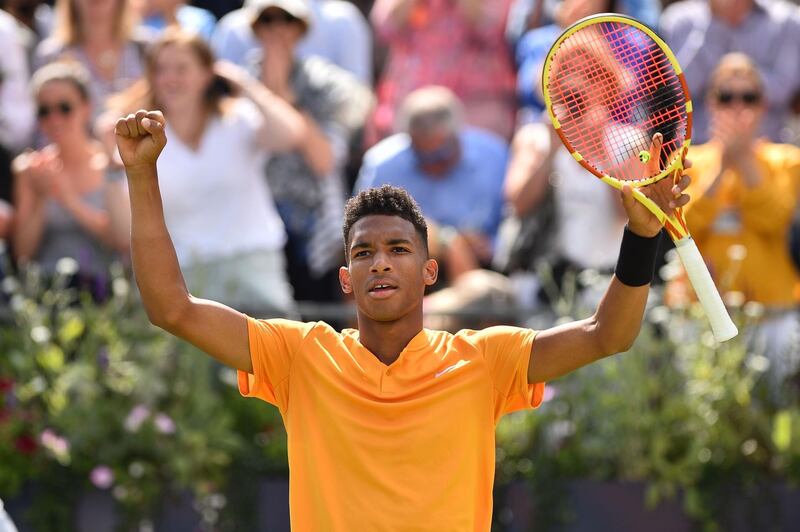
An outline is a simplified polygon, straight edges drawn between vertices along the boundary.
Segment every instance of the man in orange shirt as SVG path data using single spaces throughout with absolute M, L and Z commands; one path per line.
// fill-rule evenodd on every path
M 495 425 L 503 413 L 540 404 L 545 382 L 601 358 L 628 349 L 638 333 L 654 269 L 660 223 L 625 190 L 621 198 L 631 221 L 622 243 L 616 275 L 593 317 L 540 332 L 514 327 L 499 327 L 451 334 L 422 328 L 424 290 L 436 281 L 439 266 L 428 256 L 426 222 L 407 192 L 390 186 L 366 190 L 348 202 L 343 225 L 348 264 L 339 271 L 342 290 L 356 297 L 359 329 L 337 332 L 325 323 L 300 323 L 284 320 L 256 320 L 215 302 L 194 298 L 187 292 L 163 217 L 155 162 L 165 143 L 164 120 L 160 112 L 140 111 L 119 120 L 116 129 L 118 148 L 127 171 L 132 215 L 132 260 L 145 309 L 153 323 L 188 341 L 238 372 L 240 393 L 277 405 L 286 424 L 289 447 L 291 524 L 294 531 L 488 531 L 491 525 Z M 664 180 L 658 194 L 674 207 L 686 204 L 687 176 L 675 187 Z

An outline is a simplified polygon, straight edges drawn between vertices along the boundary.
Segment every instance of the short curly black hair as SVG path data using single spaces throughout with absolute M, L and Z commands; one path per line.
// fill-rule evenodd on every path
M 379 187 L 366 189 L 348 200 L 345 206 L 343 230 L 345 249 L 345 255 L 349 263 L 350 232 L 353 225 L 362 218 L 373 215 L 382 215 L 397 216 L 412 223 L 423 244 L 426 254 L 428 250 L 428 230 L 426 221 L 417 203 L 405 189 L 389 185 L 384 185 Z

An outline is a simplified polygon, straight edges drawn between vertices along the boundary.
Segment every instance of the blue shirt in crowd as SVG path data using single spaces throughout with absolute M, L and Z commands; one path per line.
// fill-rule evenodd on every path
M 182 5 L 177 8 L 176 18 L 179 26 L 183 30 L 199 34 L 207 42 L 211 40 L 216 23 L 216 19 L 210 11 L 200 8 L 188 5 Z M 145 17 L 142 21 L 142 25 L 159 33 L 165 29 L 167 25 L 166 20 L 160 15 Z
M 461 231 L 479 231 L 493 238 L 500 223 L 503 204 L 503 185 L 508 155 L 508 147 L 504 140 L 492 133 L 474 128 L 465 128 L 459 135 L 461 146 L 461 159 L 447 175 L 432 176 L 422 173 L 418 165 L 409 134 L 396 134 L 378 143 L 366 153 L 356 187 L 356 192 L 372 187 L 388 184 L 405 188 L 419 204 L 425 216 L 440 224 L 452 226 Z

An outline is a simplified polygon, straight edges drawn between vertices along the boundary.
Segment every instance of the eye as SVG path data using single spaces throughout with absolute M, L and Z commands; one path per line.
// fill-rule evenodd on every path
M 368 251 L 366 250 L 362 250 L 357 252 L 352 256 L 355 258 L 363 257 L 367 255 L 368 253 Z
M 406 253 L 410 251 L 407 248 L 399 246 L 396 246 L 392 248 L 392 252 Z

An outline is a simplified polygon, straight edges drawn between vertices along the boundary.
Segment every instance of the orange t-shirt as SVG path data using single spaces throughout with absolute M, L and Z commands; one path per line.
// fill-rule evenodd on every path
M 350 328 L 339 333 L 326 324 L 247 318 L 253 374 L 238 372 L 239 391 L 245 396 L 257 397 L 279 407 L 287 430 L 290 477 L 290 511 L 292 532 L 413 531 L 490 531 L 495 460 L 495 425 L 506 412 L 540 405 L 545 383 L 528 385 L 527 372 L 535 331 L 512 327 L 494 327 L 479 331 L 465 330 L 455 334 L 424 329 L 411 340 L 395 362 L 388 367 L 359 343 L 359 332 Z

